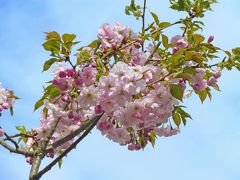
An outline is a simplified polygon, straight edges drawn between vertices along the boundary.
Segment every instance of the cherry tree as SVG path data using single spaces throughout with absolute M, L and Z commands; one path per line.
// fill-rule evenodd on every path
M 191 117 L 186 111 L 184 104 L 184 100 L 193 94 L 197 94 L 202 103 L 207 98 L 212 99 L 211 92 L 215 90 L 220 91 L 217 83 L 223 69 L 231 70 L 233 68 L 240 70 L 240 48 L 234 48 L 229 52 L 214 45 L 214 36 L 205 37 L 201 34 L 204 24 L 201 20 L 207 11 L 211 10 L 211 6 L 216 0 L 170 0 L 170 8 L 186 13 L 185 18 L 178 19 L 174 22 L 166 22 L 159 19 L 156 13 L 147 8 L 147 0 L 143 0 L 143 4 L 139 5 L 135 1 L 131 0 L 130 4 L 126 6 L 125 13 L 141 23 L 141 28 L 139 32 L 135 32 L 129 27 L 117 22 L 113 24 L 102 24 L 97 33 L 97 38 L 87 45 L 79 47 L 75 34 L 60 34 L 54 31 L 46 32 L 46 41 L 43 45 L 44 49 L 50 53 L 51 58 L 44 63 L 43 71 L 51 70 L 53 77 L 44 87 L 44 93 L 34 106 L 35 110 L 41 108 L 39 127 L 28 130 L 23 126 L 16 126 L 17 133 L 12 135 L 4 131 L 4 127 L 0 127 L 0 145 L 11 152 L 25 156 L 27 161 L 31 166 L 29 180 L 38 180 L 55 165 L 61 166 L 63 158 L 75 148 L 91 131 L 95 127 L 108 139 L 133 151 L 142 150 L 148 145 L 154 146 L 157 137 L 168 137 L 180 133 L 180 125 L 185 125 Z M 0 116 L 8 109 L 13 116 L 13 107 L 14 101 L 19 99 L 12 90 L 5 89 L 4 85 L 0 84 Z M 179 29 L 179 34 L 169 38 L 166 33 L 171 26 Z M 53 159 L 48 165 L 40 168 L 41 162 L 47 158 Z M 146 22 L 145 17 L 148 12 L 152 17 L 152 22 Z M 218 57 L 220 52 L 225 55 Z

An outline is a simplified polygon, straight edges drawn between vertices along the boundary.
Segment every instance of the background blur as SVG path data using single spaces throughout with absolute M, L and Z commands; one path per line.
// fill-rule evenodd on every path
M 187 126 L 181 129 L 181 134 L 168 138 L 159 138 L 154 149 L 149 145 L 144 151 L 132 152 L 121 146 L 108 140 L 95 130 L 73 151 L 69 154 L 68 158 L 64 158 L 61 171 L 57 166 L 41 179 L 46 180 L 131 180 L 165 179 L 170 180 L 240 180 L 240 121 L 239 117 L 240 107 L 240 72 L 235 71 L 229 72 L 225 71 L 219 83 L 222 92 L 214 92 L 212 103 L 208 100 L 202 105 L 196 96 L 187 101 L 188 111 L 193 116 L 193 121 L 188 121 Z M 51 78 L 50 73 L 41 73 L 43 62 L 49 58 L 48 53 L 44 51 L 41 45 L 44 41 L 44 36 L 43 32 L 55 30 L 61 33 L 76 33 L 83 46 L 96 38 L 98 28 L 105 22 L 113 23 L 117 21 L 130 26 L 137 32 L 140 28 L 140 22 L 136 22 L 133 17 L 124 16 L 124 7 L 130 0 L 113 1 L 109 0 L 29 0 L 0 0 L 0 80 L 4 87 L 15 90 L 16 95 L 22 98 L 15 105 L 15 117 L 10 117 L 6 111 L 0 121 L 1 126 L 10 133 L 16 132 L 13 127 L 17 125 L 24 125 L 29 128 L 37 127 L 39 122 L 39 111 L 33 113 L 33 106 L 36 100 L 41 97 L 42 85 Z M 215 35 L 214 43 L 219 46 L 228 50 L 233 47 L 240 46 L 240 10 L 240 0 L 219 0 L 220 3 L 214 6 L 214 11 L 207 14 L 204 20 L 206 27 L 202 33 L 207 36 Z M 11 154 L 0 146 L 0 180 L 27 180 L 30 167 L 22 156 Z M 160 15 L 160 20 L 174 22 L 184 14 L 170 10 L 168 0 L 148 0 L 148 8 Z M 166 33 L 170 35 L 180 34 L 179 28 L 171 28 Z

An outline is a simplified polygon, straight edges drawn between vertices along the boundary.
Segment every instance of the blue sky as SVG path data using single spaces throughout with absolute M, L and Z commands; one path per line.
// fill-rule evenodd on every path
M 188 180 L 240 180 L 240 124 L 239 120 L 240 100 L 239 86 L 240 78 L 240 73 L 236 71 L 229 72 L 225 71 L 219 83 L 222 92 L 213 94 L 212 102 L 207 101 L 202 105 L 195 95 L 185 103 L 194 120 L 188 122 L 187 126 L 183 128 L 178 136 L 158 139 L 155 149 L 149 147 L 139 152 L 129 152 L 127 148 L 118 145 L 101 136 L 95 129 L 68 157 L 63 159 L 63 165 L 61 171 L 56 167 L 41 179 L 50 180 L 54 179 L 63 180 L 69 179 L 74 180 L 145 180 L 149 179 Z M 43 62 L 49 58 L 48 54 L 40 47 L 44 40 L 43 32 L 55 30 L 61 33 L 76 33 L 83 46 L 95 38 L 97 30 L 103 22 L 111 23 L 117 21 L 130 26 L 137 31 L 140 26 L 133 18 L 125 16 L 123 10 L 128 0 L 117 1 L 105 0 L 98 1 L 94 0 L 17 0 L 0 0 L 0 69 L 0 80 L 5 87 L 15 90 L 16 94 L 22 98 L 15 105 L 15 117 L 9 117 L 7 112 L 0 120 L 0 124 L 11 133 L 14 133 L 14 125 L 25 125 L 29 128 L 38 126 L 39 112 L 33 113 L 33 104 L 42 94 L 42 84 L 50 79 L 50 73 L 41 73 Z M 204 21 L 206 26 L 203 35 L 215 35 L 215 44 L 229 50 L 232 47 L 240 46 L 239 24 L 240 12 L 240 1 L 234 0 L 219 0 L 220 3 L 214 6 L 214 12 L 210 12 Z M 0 180 L 24 180 L 28 178 L 29 166 L 23 157 L 11 154 L 0 147 Z M 168 9 L 168 0 L 157 1 L 148 0 L 148 8 L 158 13 L 162 21 L 175 21 L 180 15 Z M 169 29 L 168 35 L 179 34 L 178 29 Z

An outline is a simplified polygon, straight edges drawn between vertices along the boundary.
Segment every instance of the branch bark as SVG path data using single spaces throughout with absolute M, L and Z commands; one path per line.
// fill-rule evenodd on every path
M 26 156 L 33 156 L 34 154 L 34 152 L 30 152 L 21 148 L 18 147 L 17 149 L 15 146 L 15 148 L 10 145 L 7 143 L 2 139 L 0 139 L 0 145 L 1 145 L 12 153 L 20 154 Z

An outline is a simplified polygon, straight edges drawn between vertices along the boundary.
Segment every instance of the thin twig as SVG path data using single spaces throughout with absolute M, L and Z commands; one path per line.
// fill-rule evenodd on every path
M 146 5 L 147 0 L 144 0 L 143 10 L 142 19 L 142 34 L 144 37 L 145 33 L 145 19 Z M 142 47 L 142 53 L 144 50 L 144 42 L 143 40 Z
M 13 143 L 16 149 L 20 148 L 19 147 L 17 142 L 8 136 L 8 135 L 5 131 L 4 135 L 6 136 L 6 139 Z
M 168 73 L 168 74 L 164 76 L 160 79 L 156 81 L 149 84 L 148 85 L 148 86 L 152 86 L 152 85 L 162 81 L 166 79 L 165 78 L 172 74 L 173 73 Z
M 154 49 L 150 54 L 147 59 L 145 63 L 145 65 L 151 60 L 154 54 L 157 50 L 161 44 L 160 40 L 155 47 L 154 48 Z
M 37 133 L 31 134 L 33 135 L 22 133 L 17 133 L 19 134 L 9 135 L 9 138 L 13 138 L 20 137 L 20 136 L 29 138 L 33 137 L 37 135 Z M 8 138 L 5 138 L 4 141 L 8 140 Z
M 67 56 L 65 60 L 65 62 L 69 62 L 69 63 L 72 67 L 74 70 L 76 68 L 72 63 L 69 56 Z

